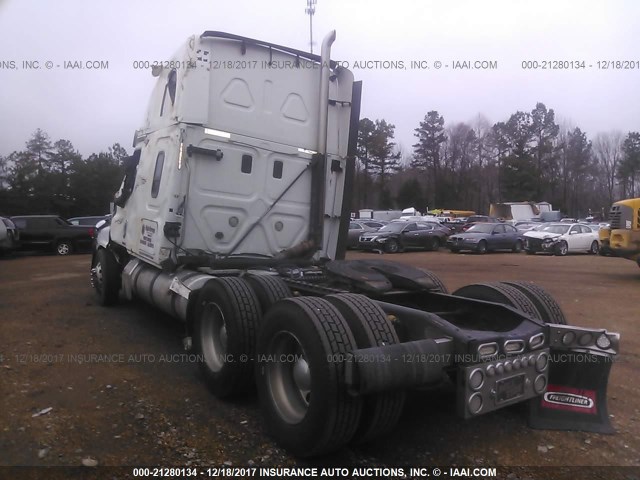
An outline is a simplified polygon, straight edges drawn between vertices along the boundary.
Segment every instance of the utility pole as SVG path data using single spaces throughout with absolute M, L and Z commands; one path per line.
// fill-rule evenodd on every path
M 305 13 L 309 15 L 310 40 L 310 52 L 313 53 L 313 37 L 312 20 L 313 16 L 315 13 L 315 5 L 317 4 L 317 0 L 307 0 L 307 8 L 305 9 Z

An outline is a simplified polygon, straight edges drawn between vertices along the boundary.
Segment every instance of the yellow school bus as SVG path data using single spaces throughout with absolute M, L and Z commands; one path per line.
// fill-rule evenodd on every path
M 600 230 L 601 250 L 603 254 L 608 254 L 625 258 L 636 261 L 640 267 L 640 198 L 628 199 L 617 202 L 612 205 L 609 218 L 610 228 Z

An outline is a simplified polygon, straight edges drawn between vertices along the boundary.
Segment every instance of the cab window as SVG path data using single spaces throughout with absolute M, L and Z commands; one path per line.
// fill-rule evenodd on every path
M 175 98 L 177 78 L 176 69 L 170 71 L 167 79 L 167 83 L 165 86 L 161 107 L 160 116 L 162 116 L 165 110 L 165 106 L 167 106 L 167 96 L 168 94 L 172 107 L 175 102 Z
M 164 160 L 165 155 L 164 152 L 159 152 L 156 161 L 153 178 L 151 193 L 152 198 L 157 198 L 159 191 L 162 175 Z

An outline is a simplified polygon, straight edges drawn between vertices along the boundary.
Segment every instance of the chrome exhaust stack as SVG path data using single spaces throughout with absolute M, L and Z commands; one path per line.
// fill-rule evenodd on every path
M 319 154 L 325 155 L 327 148 L 328 112 L 329 102 L 330 68 L 331 47 L 336 38 L 336 31 L 332 30 L 323 39 L 321 50 L 320 81 L 319 116 L 318 143 L 317 150 Z
M 328 123 L 329 96 L 331 65 L 331 47 L 337 35 L 334 30 L 326 35 L 322 43 L 320 65 L 320 82 L 318 112 L 318 131 L 316 152 L 313 157 L 311 174 L 312 178 L 310 196 L 311 204 L 309 226 L 309 240 L 314 246 L 313 250 L 322 250 L 324 241 L 324 231 L 326 192 L 326 179 Z

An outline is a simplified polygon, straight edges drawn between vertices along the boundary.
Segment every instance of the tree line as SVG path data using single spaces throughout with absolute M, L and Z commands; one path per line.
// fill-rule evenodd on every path
M 41 214 L 56 214 L 68 218 L 76 216 L 104 215 L 109 212 L 109 206 L 114 194 L 120 185 L 123 175 L 121 167 L 122 159 L 128 155 L 125 149 L 116 143 L 105 152 L 89 155 L 86 159 L 75 149 L 71 141 L 63 139 L 52 141 L 46 133 L 38 128 L 26 143 L 24 150 L 14 152 L 4 157 L 0 156 L 0 215 Z
M 415 130 L 416 141 L 411 152 L 404 152 L 394 143 L 395 126 L 383 119 L 361 119 L 359 125 L 355 180 L 351 211 L 363 208 L 383 209 L 415 207 L 421 210 L 439 208 L 473 210 L 486 213 L 491 203 L 510 201 L 548 201 L 556 208 L 572 216 L 584 216 L 590 213 L 605 215 L 613 202 L 619 199 L 640 196 L 640 132 L 615 132 L 597 133 L 592 140 L 578 127 L 561 126 L 556 122 L 554 110 L 539 102 L 531 112 L 517 111 L 505 121 L 492 124 L 480 114 L 471 122 L 461 122 L 447 125 L 443 116 L 436 111 L 428 112 Z M 65 217 L 105 214 L 122 179 L 121 162 L 128 152 L 117 143 L 102 152 L 84 158 L 67 139 L 52 141 L 46 133 L 37 128 L 22 150 L 0 157 L 0 215 L 33 214 L 57 214 Z
M 395 126 L 384 120 L 361 119 L 358 140 L 356 177 L 353 210 L 364 208 L 382 209 L 415 207 L 420 210 L 440 208 L 461 209 L 487 213 L 490 203 L 528 201 L 549 201 L 554 208 L 572 216 L 606 215 L 611 204 L 619 199 L 640 196 L 640 132 L 621 133 L 616 131 L 597 134 L 592 140 L 578 127 L 561 126 L 556 122 L 554 110 L 538 103 L 530 112 L 517 111 L 504 121 L 491 125 L 481 114 L 472 122 L 461 122 L 447 125 L 443 116 L 436 111 L 428 112 L 415 130 L 416 143 L 410 153 L 401 152 L 394 142 Z

